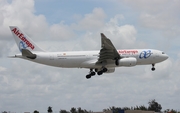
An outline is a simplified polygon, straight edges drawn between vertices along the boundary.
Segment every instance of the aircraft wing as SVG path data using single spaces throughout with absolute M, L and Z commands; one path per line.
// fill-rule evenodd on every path
M 116 49 L 112 43 L 110 39 L 108 39 L 102 32 L 101 34 L 101 49 L 99 53 L 99 58 L 96 64 L 101 64 L 107 61 L 108 60 L 116 60 L 120 59 L 120 56 Z

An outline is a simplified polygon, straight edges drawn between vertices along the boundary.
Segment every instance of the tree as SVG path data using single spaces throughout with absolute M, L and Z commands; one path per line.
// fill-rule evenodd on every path
M 84 113 L 84 109 L 83 111 L 81 108 L 82 107 L 77 108 L 77 112 L 80 113 Z
M 94 111 L 88 111 L 85 109 L 80 108 L 82 107 L 76 108 L 72 107 L 70 111 L 70 113 L 92 113 Z
M 124 107 L 121 109 L 126 110 L 130 110 L 130 108 L 128 107 Z
M 72 107 L 70 111 L 72 113 L 77 113 L 77 112 L 76 108 Z
M 152 100 L 148 102 L 149 105 L 148 110 L 151 110 L 156 112 L 160 112 L 162 108 L 160 104 L 158 104 L 158 101 L 157 103 L 155 99 Z
M 60 112 L 58 113 L 70 113 L 68 111 L 64 110 L 60 110 Z
M 146 111 L 149 110 L 143 105 L 142 105 L 138 107 L 140 108 L 138 109 Z
M 47 111 L 48 113 L 52 113 L 53 111 L 52 112 L 52 107 L 49 106 Z
M 135 108 L 134 106 L 134 110 L 140 110 L 139 107 L 140 106 L 136 106 Z
M 7 111 L 3 111 L 2 113 L 9 113 Z
M 32 113 L 38 113 L 40 112 L 36 110 Z

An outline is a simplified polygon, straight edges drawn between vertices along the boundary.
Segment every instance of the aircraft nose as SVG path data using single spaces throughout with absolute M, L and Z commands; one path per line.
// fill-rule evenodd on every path
M 163 57 L 164 61 L 165 60 L 169 58 L 167 54 L 164 54 Z

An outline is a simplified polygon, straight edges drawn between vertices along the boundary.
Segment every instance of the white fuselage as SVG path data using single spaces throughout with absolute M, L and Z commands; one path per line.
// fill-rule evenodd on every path
M 99 51 L 74 51 L 72 52 L 32 52 L 34 53 L 38 56 L 37 57 L 36 59 L 30 59 L 26 58 L 21 55 L 16 55 L 16 57 L 19 57 L 25 59 L 42 64 L 58 67 L 69 68 L 93 68 L 93 69 L 102 67 L 102 65 L 97 65 L 96 62 L 98 61 L 99 55 Z M 127 66 L 144 65 L 151 64 L 155 64 L 163 61 L 167 59 L 169 57 L 163 52 L 158 50 L 148 49 L 126 49 L 122 50 L 117 50 L 121 57 L 121 59 L 127 58 L 131 58 L 136 59 L 135 65 L 124 65 L 120 62 L 119 66 L 115 65 L 114 60 L 108 60 L 107 63 L 106 67 L 109 68 L 113 67 Z

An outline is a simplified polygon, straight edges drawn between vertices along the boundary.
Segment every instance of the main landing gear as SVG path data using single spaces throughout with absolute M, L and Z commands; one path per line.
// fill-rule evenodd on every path
M 92 77 L 90 76 L 94 76 L 97 72 L 97 75 L 101 75 L 106 72 L 108 71 L 108 69 L 104 67 L 103 66 L 101 70 L 95 69 L 95 71 L 92 70 L 94 69 L 90 69 L 90 71 L 88 75 L 86 75 L 87 80 L 88 79 Z
M 86 75 L 87 80 L 88 79 L 92 77 L 90 76 L 94 76 L 96 73 L 92 70 L 94 69 L 90 69 L 90 71 L 88 75 Z
M 155 66 L 154 68 L 155 64 L 152 64 L 152 66 L 151 70 L 154 71 L 155 71 Z

